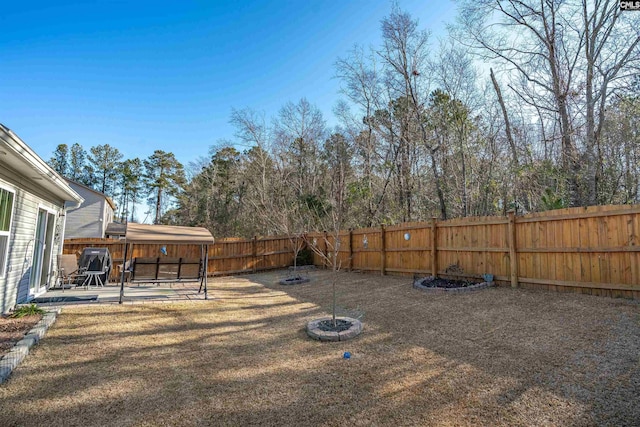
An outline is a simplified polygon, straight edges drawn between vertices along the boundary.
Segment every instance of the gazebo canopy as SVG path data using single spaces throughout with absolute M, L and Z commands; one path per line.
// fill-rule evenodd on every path
M 126 231 L 126 240 L 131 243 L 171 244 L 214 244 L 214 239 L 210 231 L 202 227 L 171 226 L 128 223 Z

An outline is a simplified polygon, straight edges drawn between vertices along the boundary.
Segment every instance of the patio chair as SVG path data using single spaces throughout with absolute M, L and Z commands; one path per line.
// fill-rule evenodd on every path
M 75 283 L 77 279 L 83 276 L 79 269 L 77 258 L 75 254 L 63 254 L 58 256 L 58 265 L 57 278 L 56 282 L 64 292 L 65 287 L 67 286 L 71 287 Z
M 112 261 L 109 249 L 107 248 L 93 247 L 86 247 L 83 250 L 78 262 L 78 264 L 85 279 L 79 284 L 87 289 L 93 284 L 97 287 L 103 287 L 109 280 L 110 273 L 112 268 Z
M 89 289 L 91 285 L 95 285 L 96 287 L 104 287 L 105 282 L 108 282 L 111 268 L 110 257 L 106 260 L 103 255 L 104 251 L 96 250 L 92 250 L 90 248 L 84 250 L 83 257 L 85 257 L 85 253 L 89 253 L 84 260 L 81 258 L 81 263 L 86 263 L 86 268 L 82 273 L 85 277 L 82 285 L 85 289 Z M 108 250 L 106 252 L 108 255 Z
M 129 283 L 132 271 L 131 260 L 127 260 L 124 264 L 119 264 L 117 265 L 118 273 L 118 277 L 120 278 L 122 274 L 124 267 L 124 275 L 125 273 L 124 281 Z

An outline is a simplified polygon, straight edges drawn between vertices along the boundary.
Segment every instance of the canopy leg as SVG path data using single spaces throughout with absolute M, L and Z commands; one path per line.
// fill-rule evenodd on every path
M 200 260 L 200 264 L 199 268 L 200 268 L 199 274 L 200 282 L 200 286 L 198 292 L 199 295 L 202 292 L 204 284 L 204 276 L 203 272 L 204 260 L 203 245 L 201 245 Z
M 124 284 L 126 268 L 126 264 L 129 244 L 128 244 L 125 239 L 125 249 L 123 259 L 122 269 L 121 276 L 121 284 L 119 300 L 119 304 L 123 304 L 124 290 Z
M 204 268 L 204 286 L 205 300 L 208 300 L 207 282 L 208 268 L 208 245 L 205 246 Z

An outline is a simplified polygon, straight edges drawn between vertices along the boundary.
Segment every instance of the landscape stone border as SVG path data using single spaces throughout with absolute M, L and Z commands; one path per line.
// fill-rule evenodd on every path
M 307 277 L 298 277 L 296 278 L 289 278 L 281 279 L 279 283 L 282 285 L 294 285 L 308 282 L 311 280 Z
M 433 293 L 441 293 L 448 292 L 453 293 L 468 292 L 475 291 L 495 286 L 495 282 L 483 282 L 475 284 L 470 286 L 457 288 L 451 288 L 431 287 L 425 286 L 421 284 L 424 280 L 432 279 L 434 277 L 430 276 L 425 278 L 417 279 L 413 282 L 413 288 L 418 289 L 422 291 Z
M 329 331 L 324 331 L 319 328 L 320 323 L 328 320 L 332 320 L 332 317 L 324 317 L 322 318 L 315 319 L 307 323 L 306 331 L 308 336 L 319 341 L 345 341 L 353 338 L 359 335 L 363 329 L 362 323 L 356 319 L 348 317 L 336 317 L 336 320 L 343 320 L 351 323 L 351 327 L 344 331 L 339 332 Z
M 37 344 L 44 335 L 48 329 L 55 321 L 61 310 L 60 308 L 47 309 L 41 320 L 19 341 L 15 344 L 13 348 L 0 359 L 0 384 L 6 381 L 10 376 L 13 371 L 22 361 L 27 355 L 32 347 Z

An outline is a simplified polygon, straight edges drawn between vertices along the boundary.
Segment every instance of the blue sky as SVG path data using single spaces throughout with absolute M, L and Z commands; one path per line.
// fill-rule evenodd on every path
M 335 124 L 331 111 L 339 97 L 339 81 L 334 78 L 336 58 L 345 55 L 355 44 L 378 45 L 380 38 L 380 20 L 392 10 L 390 1 L 367 0 L 247 1 L 129 1 L 74 2 L 62 1 L 5 2 L 0 19 L 0 121 L 15 132 L 44 159 L 48 160 L 58 144 L 79 142 L 87 149 L 96 144 L 109 144 L 118 148 L 126 158 L 147 157 L 156 149 L 171 151 L 185 165 L 208 152 L 210 146 L 222 139 L 233 139 L 233 127 L 228 123 L 232 108 L 250 107 L 272 117 L 284 103 L 305 97 L 320 108 L 329 124 Z M 420 26 L 432 30 L 435 37 L 444 33 L 444 23 L 454 20 L 454 5 L 448 0 L 437 2 L 408 0 L 399 2 L 400 7 L 420 20 Z

